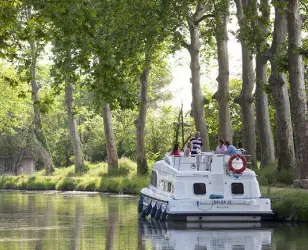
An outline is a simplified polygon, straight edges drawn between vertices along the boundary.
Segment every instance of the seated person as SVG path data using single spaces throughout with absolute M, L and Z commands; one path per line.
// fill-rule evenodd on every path
M 184 156 L 187 157 L 190 155 L 191 145 L 191 143 L 189 142 L 186 147 L 184 151 Z
M 174 146 L 172 152 L 171 151 L 170 155 L 177 156 L 181 156 L 181 153 L 179 152 L 178 143 L 174 144 Z
M 219 145 L 217 147 L 215 151 L 216 154 L 225 154 L 227 150 L 226 144 L 225 146 L 224 141 L 223 139 L 219 139 L 218 142 Z
M 236 148 L 232 145 L 231 145 L 229 141 L 225 141 L 225 144 L 227 148 L 226 154 L 231 156 L 236 154 L 237 152 Z

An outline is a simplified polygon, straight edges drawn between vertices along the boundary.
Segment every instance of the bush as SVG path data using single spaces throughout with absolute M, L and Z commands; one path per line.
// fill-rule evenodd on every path
M 75 181 L 74 179 L 76 178 L 63 178 L 65 179 L 60 179 L 56 186 L 56 190 L 68 191 L 72 191 L 75 190 Z
M 271 191 L 267 195 L 271 198 L 272 202 L 272 208 L 277 214 L 280 220 L 284 220 L 299 221 L 308 222 L 308 209 L 307 211 L 308 203 L 308 194 L 307 190 L 304 190 L 292 188 L 273 188 L 273 187 L 266 191 Z M 265 186 L 260 190 L 266 193 Z
M 280 171 L 278 171 L 277 166 L 278 166 L 277 162 L 275 162 L 271 164 L 256 171 L 257 177 L 260 184 L 261 185 L 281 186 L 292 185 L 293 181 L 296 177 L 295 169 L 292 168 L 288 169 L 284 169 Z

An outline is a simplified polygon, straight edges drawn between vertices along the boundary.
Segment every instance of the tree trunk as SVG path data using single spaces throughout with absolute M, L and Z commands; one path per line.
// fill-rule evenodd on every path
M 150 70 L 150 68 L 149 63 L 144 70 L 140 78 L 141 92 L 141 99 L 139 113 L 138 117 L 135 122 L 136 130 L 136 144 L 137 166 L 137 174 L 140 175 L 147 175 L 148 173 L 148 167 L 146 158 L 145 147 L 145 128 L 146 116 L 148 101 L 148 81 Z
M 240 31 L 242 52 L 242 90 L 238 101 L 241 107 L 242 125 L 242 139 L 244 148 L 248 151 L 248 153 L 251 157 L 251 166 L 254 167 L 257 165 L 256 152 L 256 143 L 255 124 L 254 111 L 253 98 L 252 94 L 254 86 L 254 74 L 253 65 L 252 54 L 247 45 L 244 38 L 244 32 L 246 20 L 246 16 L 244 14 L 244 9 L 249 7 L 248 0 L 235 0 L 237 8 L 237 16 L 240 27 Z
M 286 83 L 286 77 L 284 73 L 279 72 L 276 59 L 277 55 L 279 51 L 282 47 L 286 39 L 287 23 L 286 17 L 284 12 L 277 8 L 280 7 L 275 7 L 275 18 L 273 38 L 271 49 L 270 57 L 271 69 L 271 74 L 269 80 L 270 85 L 275 104 L 276 114 L 276 124 L 277 146 L 278 168 L 279 170 L 292 167 L 294 164 L 294 144 L 293 139 L 291 118 L 289 97 L 287 88 Z M 286 0 L 280 0 L 279 3 L 286 3 Z
M 26 151 L 25 148 L 22 148 L 20 153 L 16 155 L 16 160 L 13 161 L 13 166 L 12 170 L 16 176 L 20 174 L 21 172 L 22 174 L 22 172 L 20 168 L 22 161 L 24 157 Z
M 199 35 L 198 22 L 195 21 L 202 16 L 204 8 L 199 4 L 193 18 L 192 16 L 187 16 L 187 21 L 190 33 L 191 44 L 186 44 L 188 43 L 183 42 L 183 46 L 189 51 L 191 59 L 190 67 L 192 76 L 190 80 L 192 85 L 192 113 L 195 123 L 196 128 L 200 133 L 203 140 L 203 151 L 209 151 L 210 149 L 208 131 L 206 124 L 204 110 L 204 103 L 205 99 L 202 92 L 200 81 L 200 51 L 201 45 Z
M 74 155 L 75 172 L 77 173 L 81 173 L 86 171 L 87 170 L 84 163 L 84 158 L 83 154 L 80 140 L 79 136 L 75 119 L 75 114 L 73 109 L 74 105 L 73 92 L 73 87 L 69 79 L 66 83 L 65 91 L 65 95 L 66 105 L 68 117 L 68 122 L 70 135 L 70 139 L 73 147 Z
M 216 29 L 215 36 L 217 44 L 217 49 L 218 65 L 219 73 L 217 79 L 218 85 L 218 89 L 213 98 L 217 100 L 219 107 L 219 120 L 218 137 L 223 139 L 228 140 L 232 143 L 233 132 L 232 131 L 230 119 L 229 94 L 229 65 L 228 44 L 228 40 L 227 25 L 229 14 L 229 0 L 224 0 L 222 4 L 224 8 L 220 11 L 216 17 Z
M 263 40 L 261 44 L 257 44 L 256 67 L 256 90 L 255 94 L 256 98 L 256 123 L 260 141 L 261 147 L 261 167 L 265 166 L 276 160 L 275 159 L 275 152 L 273 136 L 270 122 L 268 106 L 268 97 L 264 89 L 267 82 L 267 59 L 264 55 L 264 51 L 262 51 L 262 47 L 265 47 L 266 43 L 266 39 L 268 32 L 266 25 L 265 26 L 263 21 L 262 23 L 257 23 L 260 29 L 262 35 L 265 39 Z M 267 20 L 269 22 L 270 7 L 269 6 L 268 0 L 262 0 L 262 5 L 261 11 L 263 20 Z
M 32 96 L 34 112 L 34 117 L 33 121 L 34 127 L 34 133 L 38 142 L 39 147 L 39 151 L 43 160 L 44 164 L 44 167 L 47 175 L 51 174 L 54 170 L 51 154 L 50 154 L 45 135 L 42 129 L 41 114 L 39 106 L 39 87 L 36 80 L 37 60 L 38 54 L 37 50 L 37 46 L 34 40 L 30 40 L 29 42 L 31 51 L 31 65 L 30 69 L 31 73 L 31 78 Z
M 114 135 L 112 125 L 112 116 L 109 104 L 105 103 L 104 102 L 102 106 L 104 125 L 104 130 L 106 141 L 106 145 L 108 160 L 108 173 L 117 172 L 118 168 L 118 156 L 116 147 L 114 139 Z
M 289 0 L 288 9 L 288 60 L 291 100 L 291 109 L 294 122 L 295 147 L 296 157 L 296 170 L 298 179 L 308 179 L 308 123 L 307 98 L 305 90 L 304 69 L 304 64 L 301 55 L 297 51 L 301 46 L 301 28 L 302 22 L 299 9 L 299 0 Z

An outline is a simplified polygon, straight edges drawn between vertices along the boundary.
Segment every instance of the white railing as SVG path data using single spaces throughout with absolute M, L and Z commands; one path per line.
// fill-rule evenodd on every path
M 211 171 L 211 165 L 213 156 L 223 157 L 224 161 L 224 167 L 227 172 L 228 170 L 228 163 L 230 156 L 225 155 L 221 154 L 220 155 L 216 154 L 201 154 L 203 153 L 188 157 L 180 156 L 182 157 L 169 156 L 165 155 L 164 160 L 166 163 L 179 171 Z M 250 168 L 251 163 L 250 160 L 250 155 L 242 155 L 246 158 L 248 165 L 247 167 Z

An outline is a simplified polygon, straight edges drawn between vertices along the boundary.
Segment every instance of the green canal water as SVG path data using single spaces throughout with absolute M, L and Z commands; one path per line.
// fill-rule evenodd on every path
M 245 223 L 183 223 L 175 224 L 152 221 L 138 221 L 137 208 L 138 197 L 134 196 L 112 195 L 93 193 L 67 192 L 32 192 L 0 191 L 0 249 L 109 249 L 132 249 L 136 250 L 143 249 L 205 250 L 214 249 L 243 250 L 284 249 L 308 249 L 308 225 L 275 224 Z

